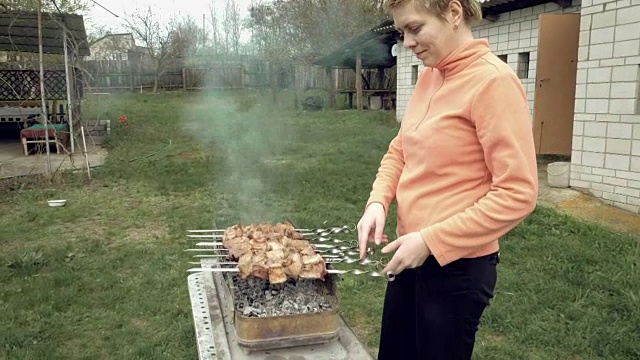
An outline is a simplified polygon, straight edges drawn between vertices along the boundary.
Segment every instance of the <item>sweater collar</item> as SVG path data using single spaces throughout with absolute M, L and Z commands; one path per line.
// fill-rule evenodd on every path
M 445 76 L 451 76 L 461 71 L 467 66 L 486 54 L 491 51 L 488 41 L 485 39 L 475 39 L 470 41 L 459 47 L 450 53 L 433 67 L 444 73 Z

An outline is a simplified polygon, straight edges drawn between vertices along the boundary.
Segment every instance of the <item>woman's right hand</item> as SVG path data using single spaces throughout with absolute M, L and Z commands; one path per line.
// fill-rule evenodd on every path
M 374 241 L 377 245 L 388 242 L 388 238 L 384 233 L 384 229 L 386 218 L 386 214 L 383 205 L 377 202 L 375 202 L 368 205 L 363 215 L 357 225 L 360 255 L 360 259 L 364 259 L 367 254 L 367 244 Z

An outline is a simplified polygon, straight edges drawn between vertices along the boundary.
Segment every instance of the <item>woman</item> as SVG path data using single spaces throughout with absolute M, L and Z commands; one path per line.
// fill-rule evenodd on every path
M 358 224 L 361 259 L 368 242 L 388 242 L 383 232 L 389 206 L 394 198 L 397 202 L 397 239 L 384 247 L 381 252 L 394 254 L 383 271 L 396 274 L 395 281 L 388 283 L 382 319 L 379 359 L 470 359 L 480 318 L 494 291 L 499 248 L 498 239 L 516 226 L 534 210 L 537 196 L 537 166 L 527 97 L 521 82 L 509 66 L 492 54 L 487 40 L 473 38 L 471 26 L 482 17 L 478 0 L 386 0 L 385 6 L 392 13 L 396 27 L 403 35 L 403 45 L 415 53 L 425 66 L 410 100 L 398 134 L 392 141 L 382 161 L 363 215 Z

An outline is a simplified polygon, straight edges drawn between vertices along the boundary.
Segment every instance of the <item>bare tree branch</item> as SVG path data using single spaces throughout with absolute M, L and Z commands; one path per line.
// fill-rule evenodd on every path
M 269 59 L 292 58 L 307 60 L 325 54 L 351 38 L 368 29 L 387 18 L 382 8 L 382 0 L 274 0 L 269 1 L 261 0 L 253 0 L 250 10 L 251 20 L 247 26 L 252 32 L 252 42 L 260 49 L 261 55 Z
M 144 52 L 152 62 L 155 71 L 154 78 L 154 93 L 157 93 L 159 80 L 166 72 L 173 63 L 175 59 L 171 46 L 171 37 L 174 30 L 175 23 L 171 22 L 165 26 L 161 25 L 159 19 L 153 11 L 150 4 L 147 8 L 135 10 L 132 14 L 127 14 L 125 20 L 124 27 L 129 31 L 143 44 Z

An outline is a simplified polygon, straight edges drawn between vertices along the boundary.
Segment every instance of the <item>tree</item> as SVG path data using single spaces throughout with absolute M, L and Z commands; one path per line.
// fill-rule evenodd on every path
M 284 56 L 304 60 L 313 59 L 332 50 L 348 39 L 376 25 L 387 18 L 382 7 L 383 0 L 353 0 L 349 1 L 339 0 L 254 0 L 250 9 L 251 20 L 247 26 L 252 32 L 252 40 L 266 58 L 273 58 L 276 53 L 280 57 Z
M 137 40 L 141 41 L 146 56 L 152 63 L 154 70 L 154 81 L 153 92 L 157 93 L 159 80 L 168 70 L 175 60 L 175 56 L 171 44 L 175 23 L 171 22 L 165 26 L 161 25 L 157 16 L 153 11 L 150 4 L 147 8 L 135 10 L 132 14 L 127 14 L 123 26 L 134 35 Z
M 251 30 L 252 35 L 251 40 L 259 55 L 269 62 L 271 68 L 269 77 L 275 101 L 278 75 L 282 69 L 288 67 L 294 62 L 308 63 L 333 50 L 349 39 L 378 24 L 387 18 L 382 6 L 383 0 L 253 0 L 250 9 L 250 19 L 247 24 L 247 28 Z
M 240 23 L 239 8 L 235 0 L 229 0 L 226 5 L 225 10 L 224 18 L 225 38 L 225 46 L 227 54 L 232 53 L 237 56 L 238 54 L 240 43 Z
M 238 55 L 240 51 L 241 43 L 240 43 L 242 24 L 240 16 L 240 9 L 236 0 L 228 0 L 225 4 L 224 8 L 220 9 L 216 7 L 215 0 L 212 0 L 209 6 L 210 12 L 210 17 L 209 21 L 212 28 L 212 45 L 214 53 L 222 55 Z
M 33 12 L 37 11 L 38 2 L 42 2 L 42 10 L 46 12 L 78 13 L 86 13 L 89 8 L 87 0 L 0 0 L 0 8 L 4 8 L 6 10 L 12 10 L 29 12 Z
M 95 41 L 105 36 L 113 34 L 113 30 L 108 27 L 103 25 L 99 26 L 94 26 L 89 30 L 87 32 L 87 40 L 90 44 Z
M 220 43 L 219 26 L 218 11 L 215 5 L 213 0 L 209 5 L 210 13 L 210 18 L 209 22 L 212 27 L 212 43 L 214 51 L 218 52 Z
M 204 44 L 202 40 L 205 35 L 203 34 L 203 30 L 190 15 L 179 19 L 173 19 L 170 35 L 170 50 L 174 58 L 179 59 L 184 59 L 198 51 L 199 45 Z

